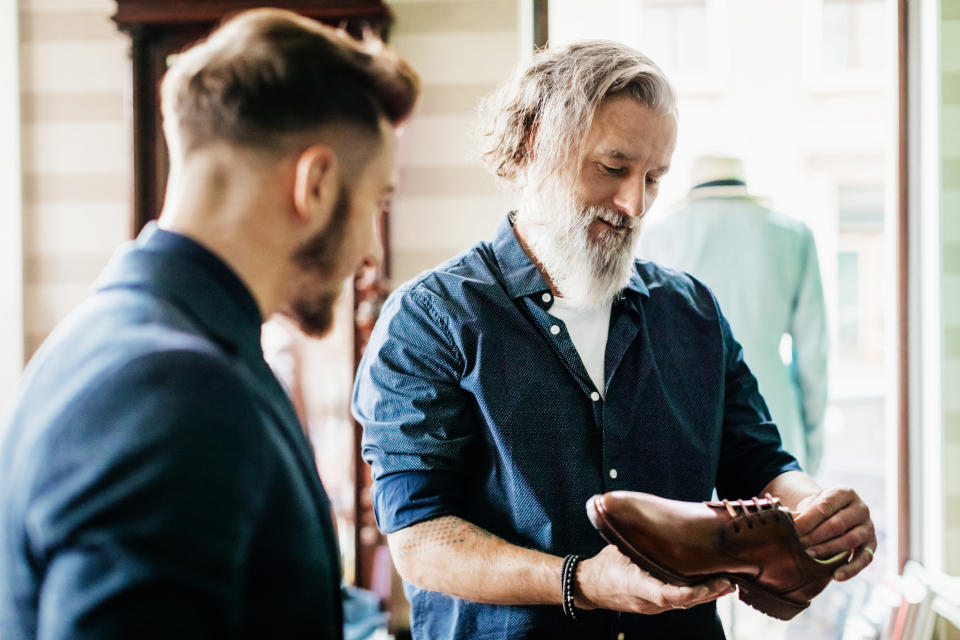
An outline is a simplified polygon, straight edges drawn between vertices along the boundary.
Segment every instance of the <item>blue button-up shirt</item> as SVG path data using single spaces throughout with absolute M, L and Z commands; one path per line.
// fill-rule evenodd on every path
M 601 400 L 562 321 L 550 315 L 549 285 L 518 243 L 508 218 L 501 224 L 492 243 L 486 241 L 400 287 L 385 304 L 359 369 L 354 395 L 354 413 L 364 429 L 362 451 L 373 472 L 373 501 L 380 529 L 387 534 L 441 515 L 456 515 L 514 544 L 561 556 L 572 553 L 594 556 L 606 544 L 586 518 L 584 505 L 592 495 L 613 490 L 642 491 L 677 500 L 708 501 L 715 487 L 720 497 L 751 497 L 782 472 L 799 468 L 794 458 L 785 452 L 752 376 L 710 290 L 689 276 L 638 260 L 630 284 L 613 304 L 605 356 L 606 397 Z M 462 638 L 617 637 L 723 638 L 713 603 L 654 617 L 599 611 L 584 614 L 578 622 L 566 619 L 558 606 L 507 606 L 480 604 L 407 585 L 414 638 Z

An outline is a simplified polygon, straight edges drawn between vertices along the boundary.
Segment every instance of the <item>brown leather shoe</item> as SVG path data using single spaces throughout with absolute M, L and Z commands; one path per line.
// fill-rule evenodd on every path
M 674 501 L 639 492 L 616 491 L 592 497 L 587 503 L 587 512 L 591 522 L 604 538 L 642 568 L 661 581 L 676 585 L 688 585 L 722 577 L 738 585 L 740 599 L 765 614 L 788 621 L 809 606 L 809 602 L 828 585 L 835 570 L 846 561 L 846 551 L 826 560 L 810 558 L 800 544 L 791 512 L 772 497 L 747 500 L 697 503 Z

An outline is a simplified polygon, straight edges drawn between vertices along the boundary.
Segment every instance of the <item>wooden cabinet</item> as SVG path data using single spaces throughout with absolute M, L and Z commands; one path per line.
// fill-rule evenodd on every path
M 119 29 L 130 36 L 132 119 L 134 151 L 134 197 L 132 205 L 131 232 L 135 236 L 146 223 L 158 217 L 162 208 L 168 169 L 168 157 L 161 127 L 159 84 L 172 56 L 206 35 L 227 16 L 263 3 L 247 0 L 117 0 L 117 9 L 113 18 Z M 369 491 L 371 482 L 369 468 L 359 457 L 360 428 L 353 423 L 352 465 L 354 504 L 353 518 L 354 540 L 354 581 L 361 587 L 371 587 L 374 559 L 383 541 L 376 528 Z M 391 11 L 379 0 L 287 0 L 271 2 L 270 6 L 288 9 L 331 25 L 342 27 L 357 37 L 366 27 L 386 41 L 392 20 Z M 389 246 L 383 246 L 383 263 L 374 268 L 368 268 L 354 279 L 354 317 L 353 346 L 345 351 L 352 355 L 355 368 L 388 290 Z M 389 233 L 389 216 L 385 212 L 380 237 L 388 245 Z

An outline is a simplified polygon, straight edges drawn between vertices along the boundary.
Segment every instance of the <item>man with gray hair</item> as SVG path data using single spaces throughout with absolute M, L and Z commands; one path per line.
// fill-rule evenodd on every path
M 486 103 L 485 157 L 493 171 L 521 194 L 520 208 L 504 219 L 494 237 L 400 287 L 385 305 L 358 372 L 353 411 L 364 428 L 363 457 L 373 466 L 373 504 L 412 604 L 414 638 L 723 638 L 713 601 L 734 588 L 721 576 L 690 586 L 674 586 L 655 579 L 602 540 L 585 516 L 584 504 L 592 495 L 617 490 L 641 491 L 685 502 L 709 500 L 715 487 L 720 497 L 743 498 L 768 492 L 799 513 L 800 543 L 816 558 L 856 549 L 834 577 L 846 580 L 868 565 L 877 542 L 867 508 L 852 490 L 821 490 L 784 450 L 740 350 L 710 291 L 694 279 L 633 258 L 640 223 L 669 167 L 677 136 L 676 94 L 659 68 L 641 53 L 617 43 L 592 40 L 542 52 Z

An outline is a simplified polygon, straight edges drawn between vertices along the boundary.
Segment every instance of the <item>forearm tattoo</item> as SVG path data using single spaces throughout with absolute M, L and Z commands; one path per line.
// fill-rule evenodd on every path
M 394 553 L 399 558 L 406 558 L 443 548 L 472 544 L 479 538 L 495 538 L 492 534 L 455 516 L 444 516 L 417 524 L 402 533 L 398 538 L 394 547 Z

